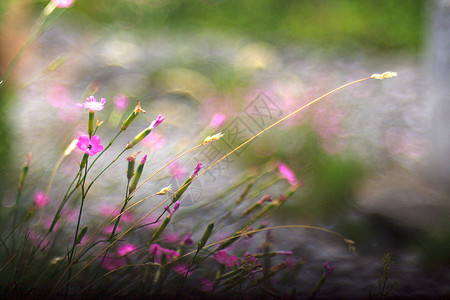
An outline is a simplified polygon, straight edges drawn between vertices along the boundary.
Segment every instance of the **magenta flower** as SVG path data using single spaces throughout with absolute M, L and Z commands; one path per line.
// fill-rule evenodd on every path
M 335 267 L 334 264 L 332 267 L 328 261 L 323 264 L 323 276 L 325 276 L 325 277 L 332 273 L 334 271 Z
M 74 0 L 51 0 L 54 5 L 60 8 L 67 8 L 72 6 L 74 2 Z
M 128 244 L 124 244 L 118 247 L 117 251 L 116 251 L 119 256 L 124 256 L 130 253 L 135 251 L 137 248 L 137 246 L 133 244 L 127 243 Z
M 201 284 L 200 289 L 201 291 L 206 292 L 208 293 L 213 291 L 214 285 L 212 281 L 208 279 L 201 279 L 199 280 Z
M 160 115 L 157 117 L 158 118 L 154 120 L 149 127 L 150 129 L 154 129 L 155 128 L 165 120 L 165 117 L 161 115 Z
M 294 172 L 286 165 L 280 162 L 278 164 L 278 169 L 282 177 L 286 179 L 291 185 L 297 185 L 297 183 L 298 183 Z
M 85 100 L 85 103 L 77 103 L 76 105 L 79 107 L 88 109 L 91 111 L 99 111 L 103 109 L 105 104 L 106 100 L 105 98 L 101 98 L 101 101 L 99 102 L 93 97 L 95 96 L 91 96 Z
M 114 229 L 114 225 L 109 225 L 105 227 L 102 232 L 103 234 L 108 235 L 112 234 L 112 233 Z M 119 232 L 123 229 L 122 226 L 118 225 L 116 228 L 115 233 Z
M 203 164 L 199 162 L 194 169 L 193 174 L 192 172 L 191 178 L 192 178 L 196 177 L 201 169 L 202 169 L 204 165 Z
M 98 259 L 103 262 L 102 267 L 108 271 L 112 271 L 120 268 L 126 265 L 127 261 L 126 262 L 126 258 L 106 257 L 105 257 L 104 261 L 103 258 L 103 256 L 99 256 Z
M 122 94 L 118 94 L 114 99 L 114 105 L 116 109 L 120 111 L 124 111 L 128 108 L 129 104 L 129 98 L 126 96 Z
M 181 179 L 185 177 L 186 171 L 178 162 L 172 162 L 174 163 L 170 164 L 168 169 L 170 176 L 177 180 Z
M 211 127 L 216 129 L 222 125 L 226 118 L 225 114 L 217 113 L 212 118 L 209 125 Z
M 190 232 L 182 239 L 181 244 L 182 244 L 186 246 L 189 246 L 193 244 L 194 242 L 192 238 L 191 239 L 192 235 L 192 232 Z
M 76 144 L 79 149 L 92 156 L 99 152 L 103 151 L 103 146 L 101 145 L 101 141 L 99 137 L 97 136 L 92 136 L 90 140 L 88 135 L 81 135 L 78 140 L 77 144 Z
M 184 264 L 180 264 L 175 266 L 171 269 L 177 273 L 183 276 L 189 277 L 192 273 L 191 269 L 186 275 L 187 270 L 188 272 L 188 266 Z
M 232 255 L 228 255 L 226 251 L 224 250 L 220 250 L 213 254 L 213 258 L 218 262 L 221 264 L 225 265 L 227 267 L 236 265 L 238 259 L 237 257 Z
M 49 198 L 46 193 L 40 190 L 36 190 L 38 191 L 35 191 L 33 199 L 36 206 L 36 207 L 40 208 L 46 206 L 49 202 Z
M 160 246 L 159 244 L 155 243 L 151 245 L 150 246 L 150 255 L 153 256 L 156 263 L 161 263 L 163 254 L 166 258 L 168 260 L 172 259 L 174 257 L 178 257 L 180 254 L 174 250 L 167 249 Z

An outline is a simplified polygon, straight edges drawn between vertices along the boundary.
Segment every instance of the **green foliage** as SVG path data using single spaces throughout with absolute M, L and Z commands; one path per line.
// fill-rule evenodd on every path
M 226 33 L 241 34 L 277 44 L 290 43 L 302 43 L 328 47 L 333 46 L 349 49 L 362 46 L 379 51 L 393 51 L 404 50 L 416 53 L 420 50 L 424 33 L 423 14 L 426 1 L 420 0 L 403 1 L 399 0 L 368 0 L 364 1 L 336 0 L 313 1 L 305 0 L 298 1 L 282 0 L 211 0 L 195 1 L 183 0 L 161 1 L 145 1 L 138 5 L 136 1 L 95 1 L 78 0 L 75 8 L 80 9 L 94 20 L 115 24 L 125 29 L 134 28 L 146 28 L 142 31 L 168 29 L 181 30 L 187 34 L 191 31 L 210 29 Z

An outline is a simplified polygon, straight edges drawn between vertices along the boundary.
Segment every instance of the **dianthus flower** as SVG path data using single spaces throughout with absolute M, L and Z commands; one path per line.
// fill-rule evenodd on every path
M 280 162 L 279 162 L 277 166 L 278 166 L 278 169 L 282 177 L 286 179 L 290 184 L 294 186 L 298 184 L 295 174 L 288 166 Z
M 53 4 L 57 7 L 62 8 L 67 8 L 72 6 L 74 2 L 74 0 L 51 0 Z
M 39 191 L 35 191 L 33 199 L 36 206 L 36 207 L 40 207 L 39 208 L 47 205 L 49 201 L 49 198 L 45 192 L 38 190 Z
M 92 136 L 90 140 L 88 135 L 81 135 L 78 140 L 77 144 L 76 144 L 79 149 L 92 156 L 99 152 L 103 151 L 103 146 L 101 145 L 101 141 L 99 137 L 97 136 Z
M 237 262 L 238 258 L 237 257 L 232 255 L 228 255 L 226 251 L 224 250 L 220 250 L 213 254 L 213 258 L 218 262 L 228 267 L 230 266 L 234 266 Z
M 105 98 L 101 98 L 101 101 L 99 102 L 93 97 L 95 96 L 91 96 L 85 100 L 85 103 L 77 103 L 77 106 L 83 108 L 89 109 L 91 111 L 99 111 L 103 109 L 105 104 L 106 100 Z

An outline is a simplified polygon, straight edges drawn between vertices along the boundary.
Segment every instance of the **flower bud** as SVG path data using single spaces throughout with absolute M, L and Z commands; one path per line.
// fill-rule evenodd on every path
M 210 222 L 212 223 L 209 223 L 202 237 L 198 243 L 197 251 L 201 250 L 204 246 L 211 235 L 212 231 L 214 227 L 214 221 Z
M 135 190 L 141 176 L 145 163 L 147 158 L 147 154 L 145 154 L 141 160 L 141 161 L 136 171 L 136 173 L 129 188 L 129 193 L 131 193 Z

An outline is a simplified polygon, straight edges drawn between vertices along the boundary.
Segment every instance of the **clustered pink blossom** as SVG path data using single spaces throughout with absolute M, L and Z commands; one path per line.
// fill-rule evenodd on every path
M 237 264 L 238 259 L 237 257 L 232 255 L 228 255 L 226 251 L 224 250 L 220 250 L 213 254 L 213 258 L 218 262 L 221 264 L 225 265 L 227 267 L 233 266 Z
M 95 96 L 91 96 L 85 100 L 85 103 L 77 103 L 77 106 L 83 108 L 89 109 L 91 111 L 101 111 L 104 107 L 106 100 L 105 98 L 101 98 L 101 101 L 99 102 L 93 97 Z
M 103 147 L 101 143 L 100 137 L 96 136 L 92 136 L 89 140 L 89 136 L 84 134 L 79 137 L 77 144 L 76 144 L 79 149 L 92 156 L 99 152 L 103 151 Z
M 54 5 L 60 8 L 67 8 L 72 6 L 74 2 L 74 0 L 51 0 Z
M 150 245 L 150 249 L 149 251 L 151 256 L 153 256 L 156 263 L 161 263 L 163 255 L 168 260 L 172 259 L 174 257 L 178 257 L 180 254 L 174 250 L 168 249 L 161 247 L 159 244 L 155 243 Z
M 33 199 L 35 205 L 39 208 L 46 206 L 49 202 L 49 198 L 46 193 L 40 190 L 36 190 L 38 191 L 35 191 Z

